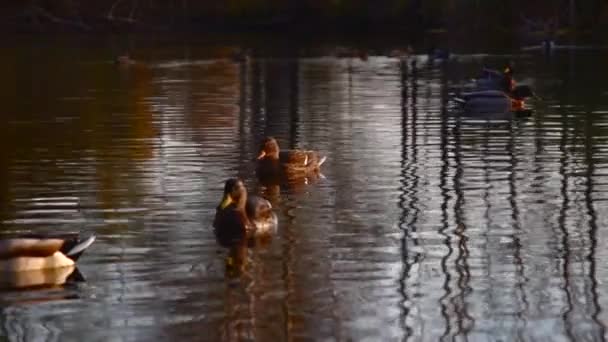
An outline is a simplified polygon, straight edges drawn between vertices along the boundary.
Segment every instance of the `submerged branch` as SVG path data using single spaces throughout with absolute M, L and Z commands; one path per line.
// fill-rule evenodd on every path
M 113 14 L 113 12 L 115 8 L 122 0 L 117 0 L 110 8 L 107 15 L 106 14 L 107 19 L 112 20 L 114 19 Z
M 81 21 L 76 21 L 58 17 L 54 15 L 50 12 L 39 6 L 34 5 L 30 8 L 30 12 L 31 16 L 35 18 L 42 17 L 54 23 L 66 25 L 75 27 L 86 30 L 91 30 L 91 27 L 85 24 Z
M 106 19 L 110 21 L 122 22 L 131 23 L 136 23 L 138 20 L 134 18 L 134 15 L 138 7 L 138 0 L 133 1 L 131 6 L 131 10 L 128 17 L 118 16 L 114 16 L 114 12 L 119 3 L 120 3 L 124 0 L 118 0 L 114 2 L 114 3 L 110 8 L 106 16 Z

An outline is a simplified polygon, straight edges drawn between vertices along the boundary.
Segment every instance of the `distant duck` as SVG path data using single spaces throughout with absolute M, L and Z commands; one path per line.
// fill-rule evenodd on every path
M 408 57 L 414 53 L 414 52 L 413 48 L 409 45 L 405 48 L 396 48 L 389 51 L 388 56 L 389 57 L 393 58 L 404 59 Z
M 558 46 L 553 39 L 547 38 L 542 41 L 539 45 L 526 46 L 521 48 L 522 51 L 541 51 L 547 55 L 551 55 L 556 49 L 563 48 L 563 46 Z
M 63 235 L 32 235 L 34 234 L 8 238 L 0 239 L 0 271 L 11 272 L 31 271 L 67 267 L 72 267 L 85 250 L 96 240 L 94 234 L 83 239 L 79 234 Z
M 219 243 L 224 246 L 229 247 L 241 242 L 246 239 L 258 235 L 275 233 L 278 222 L 277 215 L 273 212 L 271 203 L 267 200 L 261 197 L 247 194 L 247 190 L 242 180 L 235 178 L 229 178 L 225 183 L 223 197 L 220 203 L 217 207 L 213 224 L 216 237 Z
M 310 150 L 287 150 L 281 151 L 276 139 L 272 137 L 266 137 L 262 142 L 260 151 L 257 157 L 258 162 L 257 171 L 258 177 L 262 180 L 267 180 L 281 178 L 293 179 L 300 178 L 304 178 L 313 175 L 318 175 L 320 172 L 320 168 L 326 160 L 326 156 L 321 156 L 318 152 Z
M 336 47 L 333 51 L 333 55 L 338 58 L 358 58 L 363 61 L 367 61 L 369 56 L 367 50 L 363 49 L 350 48 L 342 47 Z
M 531 88 L 526 85 L 518 85 L 510 92 L 506 92 L 499 90 L 483 90 L 460 94 L 454 98 L 454 101 L 459 104 L 465 113 L 502 113 L 511 112 L 515 113 L 524 112 L 530 112 L 525 108 L 524 101 L 527 98 L 534 97 L 535 95 Z
M 435 47 L 431 47 L 428 51 L 428 57 L 431 62 L 436 60 L 443 61 L 448 60 L 450 57 L 450 52 L 448 49 L 444 49 Z
M 557 45 L 556 45 L 554 40 L 550 39 L 545 39 L 542 43 L 542 47 L 544 51 L 546 54 L 550 54 L 552 53 L 555 48 L 556 50 Z
M 116 57 L 114 61 L 115 65 L 126 67 L 134 65 L 138 64 L 137 63 L 135 60 L 131 59 L 129 55 L 125 54 L 126 55 L 121 55 Z

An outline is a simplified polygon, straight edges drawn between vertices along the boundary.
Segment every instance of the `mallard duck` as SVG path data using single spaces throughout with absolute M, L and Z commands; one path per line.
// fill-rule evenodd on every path
M 547 55 L 550 55 L 557 49 L 563 48 L 565 46 L 558 46 L 553 39 L 549 38 L 545 38 L 539 45 L 527 46 L 521 48 L 522 51 L 541 51 Z
M 259 177 L 263 179 L 267 179 L 284 177 L 291 178 L 305 177 L 319 173 L 321 165 L 326 161 L 326 156 L 321 157 L 318 152 L 309 150 L 294 150 L 280 151 L 278 143 L 276 139 L 272 137 L 268 137 L 263 140 L 260 151 L 257 157 L 258 163 L 257 172 Z
M 225 181 L 223 198 L 217 208 L 213 224 L 216 236 L 221 245 L 227 246 L 231 246 L 245 238 L 257 235 L 271 233 L 275 231 L 278 223 L 277 215 L 272 211 L 272 204 L 267 200 L 258 196 L 248 195 L 247 190 L 242 180 L 235 178 L 231 178 Z
M 512 92 L 506 92 L 499 90 L 486 90 L 464 93 L 454 98 L 455 102 L 459 103 L 466 113 L 484 113 L 491 112 L 495 113 L 514 112 L 524 111 L 524 99 L 535 96 L 531 88 L 526 85 L 515 86 Z
M 51 235 L 47 236 L 39 235 L 28 235 L 11 238 L 0 239 L 0 270 L 14 272 L 39 270 L 74 266 L 77 260 L 82 254 L 95 240 L 94 234 L 83 239 L 77 234 L 69 235 Z
M 121 66 L 124 67 L 132 66 L 137 64 L 137 62 L 131 58 L 128 54 L 124 54 L 126 55 L 121 55 L 116 57 L 114 61 L 115 65 Z
M 450 51 L 447 49 L 438 48 L 434 46 L 433 46 L 428 49 L 428 60 L 429 62 L 440 61 L 446 61 L 450 59 Z
M 405 48 L 396 48 L 389 51 L 388 56 L 388 57 L 402 59 L 408 58 L 410 55 L 414 54 L 414 52 L 413 48 L 409 45 Z

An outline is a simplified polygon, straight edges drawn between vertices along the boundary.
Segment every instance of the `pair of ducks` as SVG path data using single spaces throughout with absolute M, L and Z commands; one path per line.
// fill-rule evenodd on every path
M 528 85 L 516 85 L 513 76 L 514 73 L 512 65 L 507 65 L 503 71 L 499 71 L 490 69 L 483 69 L 479 78 L 475 80 L 475 91 L 462 93 L 454 98 L 455 102 L 461 105 L 462 109 L 466 112 L 478 113 L 483 112 L 494 112 L 498 113 L 509 112 L 515 113 L 526 112 L 524 101 L 528 98 L 536 96 L 532 90 Z
M 276 230 L 278 220 L 269 201 L 259 196 L 249 195 L 243 181 L 237 178 L 229 178 L 225 183 L 223 197 L 217 208 L 213 224 L 216 237 L 219 243 L 224 246 L 231 246 L 253 236 L 272 233 Z M 315 151 L 309 150 L 291 150 L 281 151 L 276 138 L 268 137 L 263 140 L 257 159 L 258 163 L 256 172 L 259 179 L 264 183 L 271 181 L 281 182 L 281 180 L 301 178 L 319 174 L 321 165 L 325 162 L 326 158 Z

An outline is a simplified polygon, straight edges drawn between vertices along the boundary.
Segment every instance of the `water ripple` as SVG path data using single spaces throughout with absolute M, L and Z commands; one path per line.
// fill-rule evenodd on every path
M 0 215 L 2 233 L 39 231 L 54 232 L 75 231 L 96 232 L 98 240 L 80 261 L 79 269 L 87 281 L 53 288 L 0 292 L 0 336 L 21 339 L 67 340 L 96 339 L 146 340 L 203 337 L 212 340 L 546 340 L 604 340 L 605 330 L 604 258 L 608 172 L 607 104 L 588 95 L 603 92 L 601 74 L 605 67 L 587 55 L 557 61 L 582 72 L 572 74 L 535 57 L 514 55 L 522 81 L 531 82 L 543 100 L 530 103 L 536 112 L 530 118 L 461 116 L 452 112 L 448 94 L 486 65 L 500 66 L 503 56 L 458 54 L 448 63 L 434 62 L 421 55 L 402 60 L 370 54 L 366 59 L 325 57 L 281 58 L 261 53 L 239 62 L 228 59 L 234 47 L 193 47 L 186 57 L 169 46 L 150 50 L 151 60 L 123 70 L 87 54 L 77 73 L 58 74 L 51 59 L 28 84 L 50 85 L 47 92 L 34 92 L 23 84 L 23 76 L 9 75 L 20 93 L 27 91 L 27 103 L 13 95 L 5 104 L 5 129 L 1 128 Z M 227 250 L 216 244 L 211 225 L 226 177 L 241 176 L 251 191 L 269 198 L 281 222 L 277 236 L 253 246 Z M 254 175 L 257 145 L 265 135 L 274 135 L 284 148 L 315 148 L 327 156 L 322 179 L 308 184 L 273 187 L 260 186 Z

